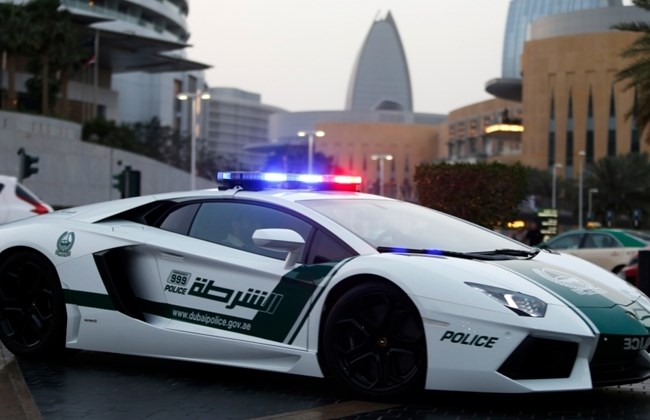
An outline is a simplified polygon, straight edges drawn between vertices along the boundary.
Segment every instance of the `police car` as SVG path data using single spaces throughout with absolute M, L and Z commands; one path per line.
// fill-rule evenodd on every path
M 423 389 L 513 393 L 586 389 L 642 381 L 650 376 L 649 337 L 650 301 L 644 294 L 613 274 L 577 257 L 530 247 L 489 230 L 445 214 L 407 202 L 356 192 L 357 177 L 255 173 L 220 173 L 223 188 L 138 197 L 62 210 L 0 227 L 0 339 L 16 356 L 52 356 L 67 348 L 193 361 L 319 377 L 331 376 L 359 395 L 370 397 L 394 396 Z

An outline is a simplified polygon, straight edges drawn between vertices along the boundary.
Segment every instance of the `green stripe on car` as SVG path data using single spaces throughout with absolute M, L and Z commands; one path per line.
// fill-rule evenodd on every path
M 259 311 L 252 320 L 204 310 L 167 304 L 143 299 L 139 299 L 140 307 L 143 312 L 153 315 L 212 328 L 231 331 L 273 341 L 293 343 L 299 330 L 305 323 L 314 305 L 314 293 L 325 279 L 330 278 L 334 268 L 344 264 L 345 262 L 334 262 L 310 265 L 302 265 L 290 271 L 283 276 L 278 284 L 273 290 L 273 294 L 282 295 L 282 299 L 272 313 Z M 87 307 L 110 310 L 116 310 L 109 296 L 104 294 L 65 289 L 64 294 L 66 303 Z
M 647 335 L 650 328 L 650 313 L 614 287 L 590 280 L 579 273 L 563 268 L 555 268 L 536 261 L 507 260 L 493 263 L 527 278 L 566 302 L 583 317 L 589 320 L 601 334 Z

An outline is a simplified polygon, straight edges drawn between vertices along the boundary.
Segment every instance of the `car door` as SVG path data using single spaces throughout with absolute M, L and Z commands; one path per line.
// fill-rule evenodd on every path
M 307 311 L 308 303 L 316 287 L 313 279 L 300 276 L 300 265 L 285 268 L 286 253 L 257 247 L 251 237 L 257 229 L 289 229 L 296 232 L 307 242 L 314 228 L 308 221 L 277 208 L 246 201 L 227 199 L 192 204 L 193 207 L 182 206 L 168 215 L 160 227 L 167 230 L 179 230 L 179 235 L 165 235 L 150 242 L 163 284 L 167 306 L 160 309 L 160 315 L 170 318 L 169 329 L 250 341 L 266 340 L 306 348 L 306 337 L 296 340 L 295 333 Z M 196 212 L 187 228 L 176 220 L 187 220 L 186 216 L 176 217 L 189 209 Z
M 607 270 L 616 272 L 620 270 L 630 259 L 636 253 L 636 249 L 631 248 L 627 248 L 618 240 L 614 236 L 604 232 L 588 232 L 577 255 Z
M 584 233 L 583 241 L 580 244 L 579 248 L 572 251 L 572 254 L 589 261 L 610 271 L 614 267 L 610 263 L 610 259 L 609 255 L 612 248 L 610 248 L 611 244 L 607 241 L 603 234 L 596 234 L 592 232 Z

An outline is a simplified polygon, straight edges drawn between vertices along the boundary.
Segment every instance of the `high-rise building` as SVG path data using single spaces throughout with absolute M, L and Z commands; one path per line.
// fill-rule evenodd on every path
M 102 117 L 120 122 L 149 121 L 156 116 L 163 124 L 171 125 L 176 121 L 179 113 L 174 104 L 175 90 L 186 90 L 190 72 L 195 73 L 193 77 L 202 79 L 202 71 L 210 66 L 186 60 L 184 51 L 189 37 L 186 20 L 189 9 L 187 0 L 92 0 L 61 0 L 61 7 L 73 16 L 73 21 L 78 27 L 80 52 L 86 54 L 84 67 L 70 76 L 67 92 L 71 119 L 82 123 L 96 117 Z M 23 83 L 16 86 L 19 95 L 25 94 L 27 90 Z M 0 3 L 24 4 L 24 0 L 0 0 Z M 17 69 L 18 73 L 28 73 L 24 64 Z
M 254 152 L 254 148 L 268 145 L 268 138 L 269 116 L 273 113 L 284 110 L 261 103 L 261 95 L 234 88 L 210 88 L 210 99 L 207 103 L 207 114 L 202 121 L 208 126 L 205 131 L 206 141 L 205 147 L 212 153 L 217 165 L 220 170 L 261 170 L 266 162 L 267 154 L 263 152 Z
M 97 0 L 93 1 L 69 0 L 62 0 L 63 5 L 74 11 L 81 11 L 111 20 L 92 26 L 100 31 L 99 49 L 103 48 L 102 31 L 123 33 L 141 37 L 162 44 L 179 44 L 176 49 L 169 48 L 156 54 L 160 61 L 139 68 L 135 66 L 112 74 L 111 86 L 117 93 L 117 114 L 115 119 L 119 122 L 145 122 L 157 117 L 162 125 L 182 128 L 187 125 L 184 117 L 185 113 L 179 113 L 174 91 L 189 91 L 194 80 L 201 86 L 204 78 L 202 71 L 208 66 L 193 63 L 186 59 L 185 48 L 190 37 L 186 20 L 189 10 L 188 0 L 161 0 L 153 2 L 149 0 Z
M 529 24 L 541 17 L 589 9 L 622 6 L 622 0 L 511 0 L 509 7 L 504 37 L 502 61 L 502 78 L 521 78 L 521 65 L 520 61 L 524 44 L 528 36 Z
M 353 111 L 384 110 L 404 111 L 409 112 L 413 111 L 411 84 L 407 60 L 395 22 L 389 11 L 383 18 L 378 17 L 373 24 L 358 55 L 354 68 L 348 91 L 346 109 Z
M 622 0 L 511 0 L 509 7 L 505 30 L 502 57 L 502 76 L 486 82 L 486 91 L 499 98 L 516 101 L 521 101 L 522 97 L 521 70 L 521 57 L 524 45 L 530 34 L 530 25 L 535 21 L 546 16 L 552 16 L 577 11 L 593 9 L 617 7 L 623 5 Z
M 79 27 L 80 45 L 88 55 L 86 63 L 81 70 L 72 75 L 67 92 L 74 120 L 84 122 L 95 117 L 102 117 L 120 122 L 145 122 L 157 117 L 163 125 L 180 127 L 187 114 L 176 101 L 176 93 L 189 90 L 193 80 L 198 87 L 203 85 L 203 70 L 210 66 L 185 59 L 185 50 L 190 35 L 186 21 L 189 11 L 188 0 L 61 0 L 62 8 L 73 16 L 73 20 Z M 0 0 L 0 3 L 24 4 L 24 0 Z M 26 92 L 26 87 L 17 86 L 19 92 Z M 23 67 L 19 72 L 27 71 Z

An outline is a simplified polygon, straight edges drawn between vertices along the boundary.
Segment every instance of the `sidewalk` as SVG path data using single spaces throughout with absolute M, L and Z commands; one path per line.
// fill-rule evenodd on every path
M 0 420 L 37 420 L 42 418 L 42 417 L 24 381 L 16 360 L 10 352 L 0 343 Z

